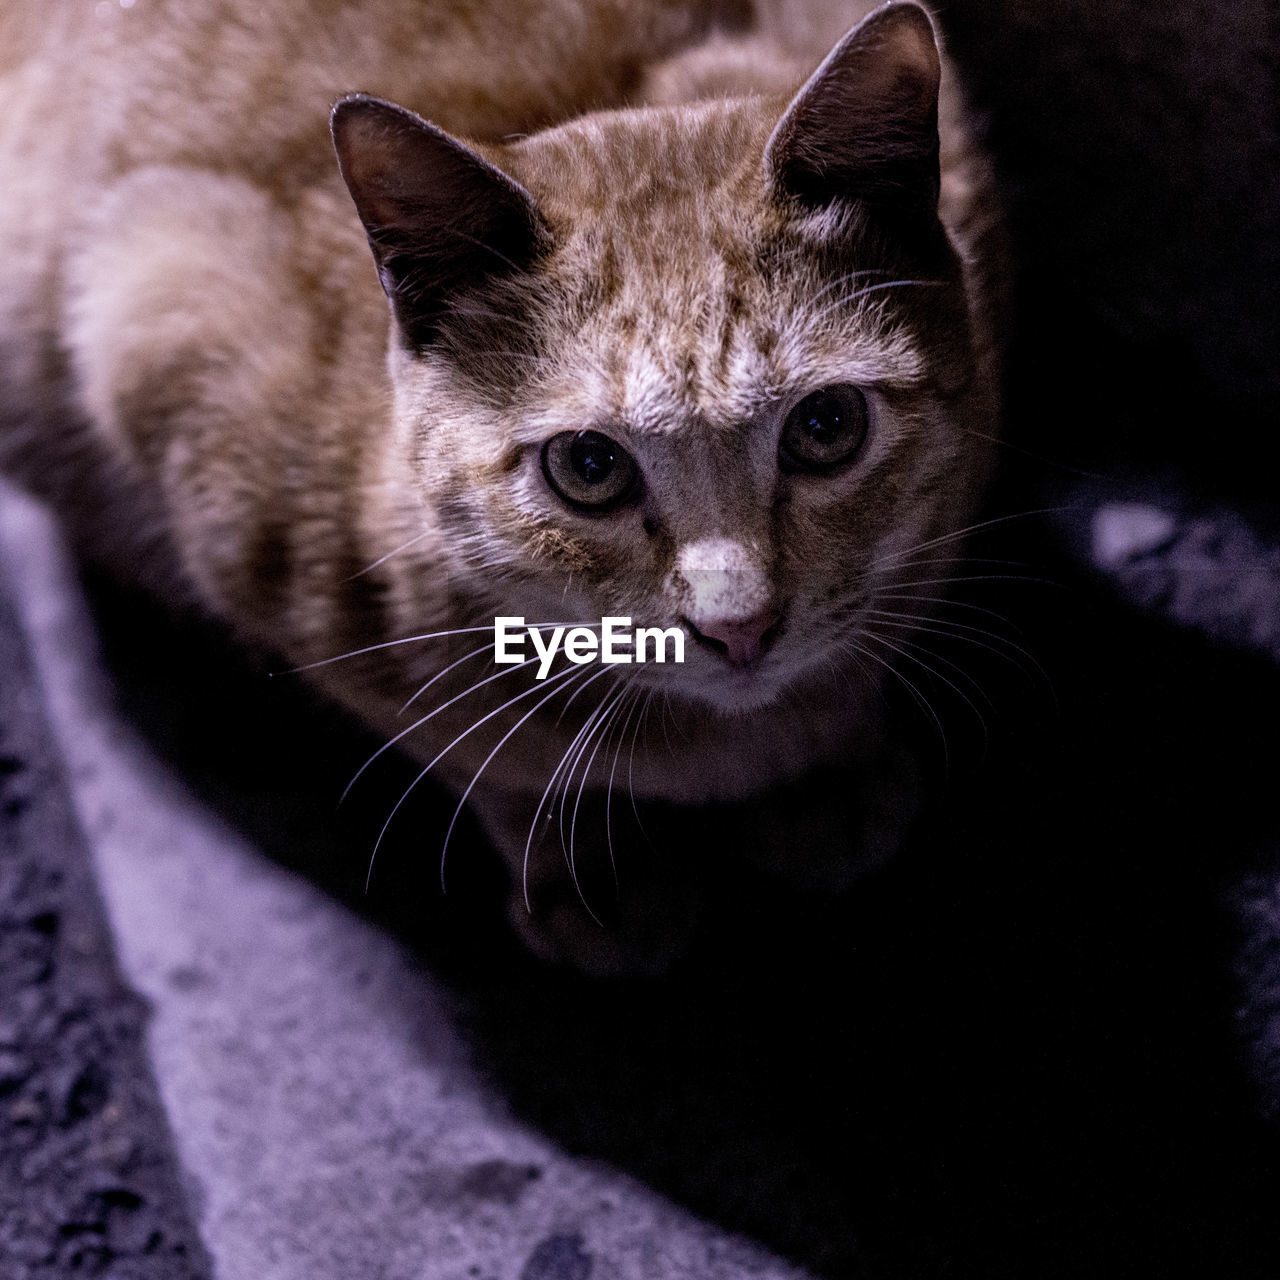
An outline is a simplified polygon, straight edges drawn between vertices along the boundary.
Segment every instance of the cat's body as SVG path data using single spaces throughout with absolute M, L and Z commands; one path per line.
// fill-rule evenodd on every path
M 332 694 L 391 736 L 433 713 L 400 741 L 475 805 L 514 868 L 546 880 L 563 861 L 558 839 L 527 838 L 545 798 L 613 788 L 683 804 L 759 795 L 822 764 L 848 768 L 853 819 L 883 784 L 882 691 L 894 653 L 864 637 L 879 608 L 921 621 L 946 574 L 921 548 L 966 524 L 979 494 L 996 413 L 998 252 L 989 180 L 953 92 L 941 97 L 941 232 L 931 134 L 938 64 L 927 19 L 911 4 L 876 14 L 798 98 L 794 94 L 826 44 L 871 5 L 816 16 L 810 29 L 781 11 L 740 35 L 745 15 L 669 4 L 323 3 L 185 5 L 148 0 L 133 7 L 20 5 L 8 15 L 7 117 L 0 126 L 0 424 L 10 465 L 61 504 L 80 539 L 300 666 L 366 650 L 311 672 Z M 491 663 L 494 616 L 572 624 L 620 614 L 690 632 L 687 665 L 661 668 L 558 668 L 545 686 Z M 470 140 L 468 148 L 375 99 L 347 99 L 334 115 L 340 177 L 326 130 L 329 103 L 356 89 L 384 95 Z M 635 474 L 607 507 L 590 488 L 607 464 Z M 388 347 L 387 302 L 368 259 L 371 242 L 396 318 Z M 605 846 L 605 831 L 579 829 L 576 848 Z M 446 641 L 389 642 L 471 627 Z M 437 676 L 410 713 L 402 704 Z

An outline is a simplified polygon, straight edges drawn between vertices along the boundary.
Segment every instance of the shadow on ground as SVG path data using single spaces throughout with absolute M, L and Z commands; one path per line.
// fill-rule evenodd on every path
M 413 766 L 390 761 L 335 814 L 335 799 L 372 744 L 289 679 L 267 679 L 232 662 L 214 637 L 176 626 L 144 603 L 95 587 L 110 659 L 136 719 L 203 794 L 269 852 L 404 936 L 461 996 L 478 1065 L 516 1110 L 571 1151 L 612 1162 L 678 1202 L 829 1277 L 1273 1276 L 1280 1251 L 1280 1157 L 1235 1013 L 1250 1000 L 1235 974 L 1241 931 L 1232 896 L 1247 875 L 1280 867 L 1273 788 L 1280 764 L 1280 678 L 1274 668 L 1130 613 L 1052 556 L 1035 521 L 1010 521 L 980 554 L 1023 562 L 1058 584 L 997 582 L 983 601 L 1016 618 L 1016 643 L 1035 654 L 1048 678 L 972 646 L 951 652 L 992 699 L 985 750 L 970 707 L 936 686 L 952 742 L 950 776 L 903 856 L 841 898 L 790 892 L 717 844 L 718 821 L 689 825 L 677 857 L 698 864 L 708 893 L 696 947 L 662 980 L 598 983 L 546 969 L 522 955 L 502 926 L 503 876 L 472 830 L 450 851 L 449 894 L 440 895 L 438 848 L 453 805 L 425 787 L 381 851 L 368 896 L 363 888 L 368 849 Z M 905 699 L 901 714 L 920 722 L 925 753 L 939 758 L 927 721 Z

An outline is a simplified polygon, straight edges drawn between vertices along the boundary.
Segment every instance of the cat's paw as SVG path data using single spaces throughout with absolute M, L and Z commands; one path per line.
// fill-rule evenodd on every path
M 488 791 L 472 801 L 478 817 L 511 873 L 510 920 L 524 945 L 540 959 L 597 977 L 656 976 L 666 972 L 691 946 L 702 893 L 695 871 L 687 861 L 663 855 L 670 834 L 657 825 L 648 831 L 632 818 L 631 805 L 617 806 L 611 817 L 606 797 L 600 793 L 584 792 L 567 841 L 554 823 L 545 822 L 530 836 L 528 804 Z
M 803 892 L 833 894 L 845 892 L 862 877 L 891 859 L 903 842 L 922 804 L 921 782 L 914 759 L 906 749 L 889 749 L 882 758 L 851 773 L 848 768 L 820 770 L 747 806 L 740 818 L 743 824 L 742 852 L 760 869 Z
M 521 887 L 513 888 L 508 913 L 518 936 L 531 952 L 548 963 L 568 966 L 589 976 L 603 978 L 663 976 L 689 948 L 695 932 L 699 896 L 692 881 L 682 877 L 662 882 L 646 878 L 618 891 L 606 910 L 587 902 L 568 875 L 541 883 L 527 895 Z

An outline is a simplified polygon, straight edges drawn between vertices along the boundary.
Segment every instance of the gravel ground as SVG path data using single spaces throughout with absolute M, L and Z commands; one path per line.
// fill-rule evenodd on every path
M 185 1204 L 180 1177 L 146 1051 L 147 1008 L 121 980 L 82 838 L 65 798 L 60 763 L 51 749 L 41 705 L 8 601 L 0 591 L 0 843 L 0 1276 L 5 1280 L 52 1280 L 68 1276 L 109 1277 L 113 1280 L 198 1280 L 211 1274 Z

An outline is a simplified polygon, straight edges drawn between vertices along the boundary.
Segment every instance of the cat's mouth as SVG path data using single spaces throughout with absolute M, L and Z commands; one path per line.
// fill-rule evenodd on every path
M 745 620 L 704 622 L 701 628 L 688 617 L 681 617 L 680 623 L 695 642 L 703 648 L 720 656 L 732 671 L 748 676 L 761 666 L 782 632 L 784 620 L 782 611 L 771 608 Z
M 787 684 L 786 663 L 780 660 L 775 647 L 785 631 L 786 616 L 781 609 L 771 608 L 752 617 L 733 621 L 718 620 L 704 621 L 701 626 L 682 615 L 679 623 L 693 642 L 688 663 L 676 680 L 680 694 L 722 712 L 737 715 L 753 712 L 775 701 Z

